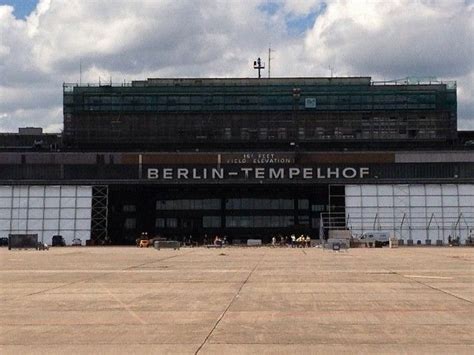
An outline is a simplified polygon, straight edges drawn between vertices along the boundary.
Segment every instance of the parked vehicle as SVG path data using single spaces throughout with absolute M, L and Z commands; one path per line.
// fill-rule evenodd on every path
M 8 246 L 8 239 L 7 237 L 3 237 L 1 238 L 0 239 L 0 247 L 3 247 Z
M 390 232 L 384 231 L 369 231 L 371 232 L 366 232 L 361 235 L 359 239 L 364 243 L 373 243 L 374 246 L 378 246 L 389 245 L 390 236 Z
M 37 250 L 49 250 L 49 248 L 48 244 L 40 242 L 38 242 Z
M 65 246 L 66 244 L 64 239 L 62 235 L 54 235 L 52 238 L 52 244 L 50 244 L 54 247 L 55 246 Z
M 38 250 L 38 234 L 9 234 L 8 241 L 8 248 L 9 250 L 14 249 L 34 249 Z
M 153 246 L 154 241 L 157 240 L 166 240 L 166 238 L 164 238 L 157 236 L 153 238 L 153 237 L 146 232 L 142 232 L 139 238 L 136 239 L 136 246 L 141 248 L 145 247 L 145 248 Z
M 72 241 L 72 244 L 70 245 L 75 246 L 81 246 L 82 244 L 82 240 L 78 238 L 74 238 Z
M 139 243 L 139 247 L 142 248 L 148 248 L 151 244 L 149 240 L 147 239 L 141 239 Z

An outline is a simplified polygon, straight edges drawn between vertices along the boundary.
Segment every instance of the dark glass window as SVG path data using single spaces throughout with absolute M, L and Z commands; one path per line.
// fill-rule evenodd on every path
M 287 137 L 287 135 L 286 128 L 281 127 L 279 128 L 278 129 L 278 139 L 286 139 Z
M 294 225 L 294 217 L 292 216 L 283 216 L 283 220 L 282 225 L 284 227 L 290 227 Z
M 309 216 L 305 215 L 298 217 L 298 221 L 300 225 L 309 225 Z
M 294 203 L 292 199 L 280 199 L 280 209 L 294 209 Z
M 136 206 L 134 205 L 123 205 L 122 211 L 125 212 L 135 212 L 136 210 Z
M 294 216 L 226 216 L 226 227 L 233 228 L 271 228 L 286 227 L 290 227 L 294 225 Z
M 286 217 L 283 216 L 271 216 L 271 223 L 270 227 L 279 227 L 283 226 L 282 223 L 282 219 Z
M 205 199 L 203 204 L 208 207 L 205 207 L 205 209 L 220 209 L 221 207 L 221 200 L 219 199 Z
M 165 228 L 165 219 L 163 218 L 157 218 L 155 222 L 155 227 L 158 228 Z
M 192 200 L 189 202 L 193 202 L 192 208 L 190 203 L 190 205 L 191 209 L 195 209 L 199 210 L 203 208 L 203 200 L 197 199 L 196 200 Z
M 241 128 L 241 139 L 244 140 L 249 140 L 250 138 L 250 136 L 248 128 Z
M 177 219 L 175 218 L 166 218 L 166 226 L 169 228 L 176 228 L 177 226 Z
M 254 205 L 252 199 L 248 198 L 243 198 L 241 201 L 242 207 L 240 208 L 245 209 L 253 209 L 254 207 Z
M 312 211 L 314 212 L 318 212 L 325 211 L 325 205 L 317 204 L 313 204 L 312 207 Z
M 136 219 L 134 218 L 126 218 L 124 223 L 124 227 L 125 229 L 130 230 L 136 229 Z
M 309 200 L 305 199 L 299 199 L 298 202 L 298 208 L 301 209 L 308 209 L 309 207 Z
M 246 209 L 250 210 L 254 209 L 258 210 L 273 209 L 271 210 L 285 209 L 294 210 L 294 203 L 292 199 L 260 199 L 244 198 L 240 199 L 236 198 L 226 199 L 226 209 L 231 210 L 246 210 Z
M 280 204 L 281 200 L 275 199 L 270 201 L 270 209 L 279 209 L 281 208 Z
M 270 208 L 268 202 L 270 201 L 263 199 L 256 199 L 254 202 L 254 209 L 268 209 Z
M 156 203 L 156 210 L 199 210 L 204 209 L 213 210 L 215 209 L 220 210 L 220 199 L 192 199 L 194 200 L 186 199 L 180 200 L 158 200 Z
M 221 226 L 221 217 L 219 216 L 203 216 L 203 227 L 206 228 L 220 228 Z

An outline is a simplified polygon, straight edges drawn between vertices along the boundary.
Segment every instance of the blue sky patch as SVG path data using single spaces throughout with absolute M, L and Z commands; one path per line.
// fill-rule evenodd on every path
M 266 13 L 271 16 L 275 14 L 281 7 L 281 4 L 276 2 L 270 1 L 260 6 L 259 8 L 262 12 Z
M 37 4 L 39 0 L 0 0 L 0 5 L 10 5 L 14 7 L 14 14 L 16 18 L 20 19 L 24 19 L 35 9 Z
M 285 22 L 287 27 L 288 34 L 292 36 L 298 36 L 305 33 L 309 29 L 313 26 L 318 16 L 324 13 L 327 7 L 327 3 L 322 3 L 318 8 L 314 10 L 307 14 L 297 16 L 293 14 L 287 14 L 285 18 Z M 268 15 L 271 16 L 275 15 L 283 6 L 281 1 L 269 1 L 259 6 L 259 10 Z
M 315 22 L 317 17 L 324 13 L 327 7 L 326 3 L 322 3 L 319 8 L 303 16 L 289 16 L 285 19 L 288 31 L 289 34 L 295 36 L 305 33 L 308 29 L 312 28 Z

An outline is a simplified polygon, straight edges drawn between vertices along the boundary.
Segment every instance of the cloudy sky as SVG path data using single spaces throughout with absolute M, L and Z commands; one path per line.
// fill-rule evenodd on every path
M 408 77 L 435 77 L 441 80 L 456 80 L 458 87 L 458 126 L 462 129 L 474 129 L 474 0 L 352 0 L 106 0 L 0 0 L 0 131 L 16 131 L 19 126 L 41 126 L 50 132 L 58 132 L 62 126 L 62 82 L 79 82 L 79 67 L 82 62 L 82 82 L 112 81 L 117 83 L 150 77 L 254 77 L 253 60 L 259 55 L 267 62 L 269 44 L 276 51 L 272 53 L 271 76 L 329 76 L 331 71 L 338 76 L 372 76 L 374 80 L 388 80 Z

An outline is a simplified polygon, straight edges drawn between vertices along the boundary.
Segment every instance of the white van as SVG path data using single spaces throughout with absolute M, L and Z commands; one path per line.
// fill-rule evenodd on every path
M 389 244 L 390 236 L 390 232 L 382 231 L 371 231 L 367 232 L 364 232 L 360 237 L 361 242 L 368 243 L 380 243 L 383 245 L 387 245 Z

